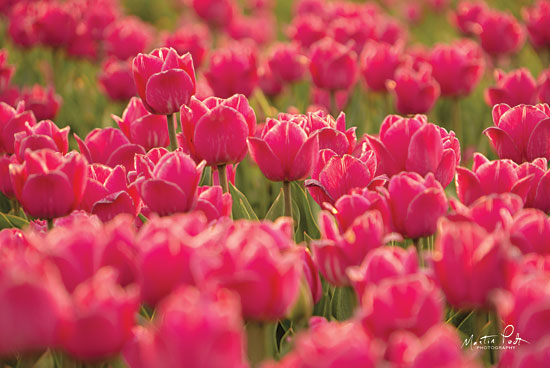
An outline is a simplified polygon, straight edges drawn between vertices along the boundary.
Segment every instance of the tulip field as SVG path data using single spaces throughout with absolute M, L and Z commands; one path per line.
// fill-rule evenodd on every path
M 0 368 L 482 368 L 550 368 L 550 30 L 550 0 L 0 0 Z

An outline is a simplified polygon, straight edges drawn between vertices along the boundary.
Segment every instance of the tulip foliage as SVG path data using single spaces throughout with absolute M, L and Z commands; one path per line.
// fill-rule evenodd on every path
M 204 368 L 525 367 L 548 367 L 550 338 L 550 1 L 508 2 L 503 7 L 487 1 L 395 0 L 352 2 L 341 0 L 183 0 L 179 1 L 41 0 L 33 1 L 0 1 L 0 316 L 0 367 Z

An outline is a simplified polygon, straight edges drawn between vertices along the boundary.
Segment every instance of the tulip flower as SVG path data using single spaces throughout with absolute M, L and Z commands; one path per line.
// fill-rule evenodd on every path
M 16 109 L 0 101 L 0 152 L 11 154 L 14 153 L 14 147 L 15 135 L 20 132 L 31 133 L 31 127 L 37 123 L 33 113 L 30 111 L 25 111 L 25 107 L 24 103 L 19 103 Z
M 309 136 L 317 134 L 319 142 L 319 150 L 329 149 L 340 155 L 348 154 L 352 154 L 357 147 L 356 127 L 351 127 L 346 130 L 346 117 L 344 112 L 341 112 L 336 119 L 331 115 L 321 110 L 312 112 L 308 112 L 306 116 L 307 120 L 304 124 L 304 128 Z
M 386 82 L 386 88 L 396 97 L 395 105 L 398 112 L 402 114 L 419 114 L 426 113 L 431 110 L 440 94 L 440 88 L 436 80 L 433 78 L 431 66 L 427 63 L 419 63 L 416 67 L 405 64 L 401 66 L 396 70 L 394 79 Z
M 394 46 L 380 42 L 368 41 L 365 45 L 364 49 L 360 57 L 362 75 L 368 87 L 372 90 L 378 92 L 386 92 L 386 81 L 394 79 L 395 72 L 401 62 L 401 56 L 402 48 L 400 45 Z
M 499 69 L 495 70 L 494 74 L 497 85 L 494 87 L 490 87 L 485 90 L 485 100 L 488 105 L 491 106 L 504 103 L 512 107 L 522 104 L 533 105 L 537 102 L 537 83 L 527 68 L 521 68 L 507 73 L 505 73 Z
M 134 156 L 137 154 L 146 154 L 144 149 L 141 145 L 131 143 L 121 130 L 109 127 L 103 129 L 97 128 L 91 131 L 86 137 L 84 141 L 75 134 L 74 136 L 78 144 L 81 153 L 90 164 L 97 163 L 112 167 L 119 165 L 124 166 L 128 172 L 134 167 Z
M 374 27 L 373 23 L 369 17 L 354 16 L 352 17 L 339 17 L 330 23 L 330 27 L 328 31 L 330 37 L 334 39 L 334 40 L 343 44 L 351 44 L 353 50 L 358 56 L 362 52 L 367 41 L 372 38 L 372 34 L 374 33 Z
M 233 19 L 233 20 L 226 30 L 227 34 L 233 39 L 239 41 L 247 40 L 252 42 L 259 46 L 269 45 L 276 38 L 276 21 L 275 16 L 271 13 L 267 13 L 257 13 L 249 16 L 245 16 L 241 14 L 237 14 Z M 256 32 L 261 26 L 262 32 Z
M 38 43 L 38 35 L 34 26 L 35 21 L 38 10 L 38 4 L 35 3 L 19 2 L 13 7 L 9 16 L 9 23 L 8 32 L 13 42 L 17 45 L 26 48 L 30 47 Z
M 537 81 L 538 85 L 538 100 L 541 104 L 542 103 L 550 104 L 550 69 L 548 69 L 540 73 Z
M 484 13 L 488 10 L 487 4 L 483 1 L 460 1 L 457 7 L 455 12 L 452 14 L 451 19 L 460 32 L 465 35 L 473 35 L 476 26 L 479 22 Z
M 29 89 L 25 87 L 19 97 L 19 101 L 24 101 L 26 109 L 33 112 L 37 120 L 54 119 L 62 103 L 62 97 L 56 94 L 52 87 L 46 89 L 38 84 Z
M 545 0 L 538 0 L 533 6 L 522 9 L 523 18 L 524 18 L 530 41 L 537 48 L 550 48 L 550 3 Z
M 257 84 L 258 79 L 257 72 L 257 52 L 254 47 L 244 42 L 235 42 L 213 51 L 210 57 L 210 63 L 209 67 L 204 74 L 215 96 L 222 98 L 228 98 L 236 94 L 242 94 L 249 98 Z
M 404 172 L 393 176 L 390 180 L 388 189 L 389 195 L 389 202 L 394 230 L 407 237 L 413 239 L 417 239 L 435 233 L 438 219 L 446 214 L 448 206 L 447 198 L 442 186 L 435 178 L 433 174 L 429 173 L 424 177 L 414 172 Z
M 43 120 L 29 129 L 31 130 L 25 130 L 14 135 L 14 148 L 15 154 L 20 161 L 22 161 L 24 157 L 24 152 L 28 149 L 35 151 L 41 149 L 47 148 L 61 153 L 66 154 L 68 150 L 68 138 L 69 128 L 68 126 L 60 130 L 51 120 Z
M 418 273 L 383 279 L 380 283 L 368 285 L 361 300 L 361 322 L 364 328 L 373 335 L 386 340 L 394 332 L 400 330 L 408 331 L 418 336 L 422 336 L 433 326 L 440 322 L 443 316 L 443 302 L 440 290 L 436 287 L 435 283 L 425 275 Z
M 137 17 L 127 16 L 119 19 L 111 24 L 105 31 L 105 48 L 109 56 L 113 56 L 121 60 L 125 60 L 134 57 L 140 53 L 146 52 L 152 42 L 154 34 L 152 28 Z
M 232 198 L 230 193 L 223 193 L 223 189 L 219 186 L 204 186 L 197 188 L 198 196 L 196 210 L 203 212 L 209 221 L 217 220 L 223 217 L 230 217 L 232 209 Z
M 125 101 L 136 95 L 136 89 L 133 81 L 132 68 L 131 63 L 127 61 L 120 61 L 113 57 L 106 59 L 102 65 L 102 71 L 98 77 L 98 80 L 105 93 L 109 96 L 110 99 L 117 101 Z
M 0 191 L 5 196 L 9 198 L 14 198 L 15 196 L 9 173 L 9 165 L 18 163 L 17 156 L 13 155 L 0 154 Z
M 546 158 L 538 158 L 530 163 L 526 162 L 520 165 L 518 169 L 518 179 L 522 179 L 526 177 L 533 176 L 531 184 L 531 188 L 528 193 L 525 202 L 525 207 L 530 208 L 536 208 L 546 213 L 550 212 L 550 200 L 546 194 L 550 189 L 550 172 L 548 169 L 548 164 Z
M 99 270 L 92 278 L 81 284 L 76 288 L 72 295 L 73 307 L 73 317 L 68 328 L 68 333 L 63 339 L 62 346 L 70 355 L 82 361 L 100 361 L 118 354 L 132 336 L 132 328 L 135 323 L 135 315 L 139 307 L 138 290 L 135 284 L 125 288 L 117 284 L 117 276 L 114 269 L 106 267 Z
M 157 310 L 153 326 L 147 327 L 135 327 L 133 340 L 129 342 L 123 353 L 124 359 L 130 368 L 179 367 L 196 367 L 213 368 L 222 366 L 229 368 L 243 368 L 247 367 L 245 355 L 245 338 L 240 311 L 239 298 L 234 294 L 226 290 L 204 291 L 191 287 L 182 287 L 162 301 Z
M 287 31 L 289 38 L 300 45 L 304 49 L 308 49 L 316 42 L 322 39 L 327 35 L 326 26 L 321 18 L 313 15 L 299 15 L 301 16 L 294 17 Z
M 180 151 L 176 151 L 164 154 L 156 164 L 145 156 L 140 155 L 136 156 L 136 163 L 139 159 L 141 165 L 136 164 L 137 173 L 138 177 L 134 183 L 137 187 L 144 204 L 148 206 L 150 210 L 157 213 L 162 216 L 180 212 L 186 212 L 192 209 L 196 204 L 196 192 L 202 173 L 204 163 L 197 165 L 190 156 Z
M 479 153 L 475 153 L 472 170 L 462 167 L 457 167 L 456 184 L 457 196 L 461 202 L 468 206 L 482 196 L 493 193 L 505 193 L 509 192 L 518 195 L 524 203 L 533 183 L 534 175 L 530 174 L 522 178 L 519 178 L 518 165 L 509 160 L 503 160 L 489 161 L 486 157 Z
M 517 213 L 509 227 L 511 243 L 520 249 L 523 254 L 534 253 L 545 255 L 546 254 L 550 254 L 550 247 L 547 241 L 550 235 L 550 221 L 545 213 L 539 210 L 533 209 L 527 209 Z
M 485 65 L 481 49 L 475 42 L 468 40 L 461 40 L 450 45 L 440 44 L 436 45 L 432 50 L 430 56 L 430 61 L 433 76 L 440 85 L 442 96 L 450 96 L 452 97 L 469 95 L 475 88 L 483 75 Z
M 514 16 L 508 13 L 495 10 L 485 10 L 479 18 L 479 22 L 474 28 L 474 32 L 479 38 L 481 42 L 481 46 L 485 52 L 494 57 L 513 54 L 519 51 L 525 40 L 525 33 L 521 25 Z
M 76 30 L 77 20 L 75 14 L 73 13 L 63 4 L 59 2 L 46 2 L 39 5 L 34 24 L 35 31 L 38 35 L 39 39 L 42 44 L 53 47 L 63 47 L 68 45 L 76 35 Z
M 233 20 L 234 16 L 237 11 L 237 4 L 232 0 L 191 0 L 190 4 L 197 15 L 199 17 L 215 28 L 223 28 L 229 25 Z
M 179 55 L 183 55 L 187 53 L 191 54 L 194 66 L 198 69 L 202 65 L 208 49 L 210 45 L 210 34 L 208 28 L 198 22 L 195 24 L 187 25 L 170 34 L 165 34 L 162 39 L 162 46 L 175 49 Z
M 295 44 L 278 43 L 273 46 L 268 58 L 268 63 L 271 70 L 276 77 L 287 83 L 294 83 L 303 79 L 306 71 L 307 63 L 307 58 L 298 48 Z
M 281 93 L 283 89 L 283 85 L 280 79 L 276 76 L 275 76 L 267 63 L 263 63 L 265 64 L 258 66 L 258 86 L 262 91 L 265 96 L 270 97 L 276 97 Z
M 148 112 L 142 100 L 138 98 L 133 97 L 124 111 L 121 118 L 111 115 L 121 130 L 131 143 L 142 146 L 147 151 L 156 147 L 166 147 L 170 144 L 167 126 L 167 120 L 166 116 L 152 114 Z
M 537 158 L 543 158 L 550 159 L 550 144 L 547 138 L 549 133 L 550 125 L 550 109 L 547 105 L 541 104 L 533 106 L 525 105 L 520 105 L 513 107 L 503 104 L 499 104 L 493 107 L 493 121 L 495 126 L 487 128 L 483 133 L 488 137 L 493 148 L 501 159 L 510 159 L 519 164 L 526 161 L 530 162 Z
M 10 165 L 10 177 L 16 197 L 27 214 L 31 216 L 46 219 L 51 219 L 69 214 L 73 210 L 80 204 L 85 188 L 87 175 L 85 158 L 75 152 L 63 156 L 59 153 L 46 149 L 33 152 L 29 151 L 25 152 L 25 161 L 19 165 L 14 164 Z
M 423 176 L 432 172 L 443 187 L 445 187 L 453 180 L 455 169 L 460 163 L 461 156 L 460 151 L 460 144 L 453 131 L 448 133 L 445 129 L 428 122 L 426 115 L 417 115 L 411 118 L 405 118 L 395 115 L 389 115 L 384 120 L 380 128 L 380 133 L 378 137 L 367 135 L 367 139 L 377 156 L 379 164 L 377 173 L 391 176 L 404 171 L 415 172 Z
M 192 98 L 188 106 L 183 106 L 180 115 L 183 135 L 191 155 L 197 162 L 205 160 L 207 165 L 221 169 L 220 182 L 224 192 L 228 192 L 227 179 L 225 171 L 226 164 L 237 163 L 243 160 L 247 152 L 247 138 L 254 135 L 256 127 L 256 117 L 245 96 L 241 95 L 235 95 L 230 98 L 224 99 L 213 97 L 208 98 L 201 102 L 197 98 Z
M 436 239 L 434 255 L 434 266 L 435 274 L 446 296 L 447 301 L 455 308 L 486 308 L 490 306 L 489 296 L 491 291 L 503 287 L 506 279 L 508 263 L 506 249 L 509 245 L 506 235 L 502 232 L 489 233 L 476 224 L 465 222 L 454 223 L 443 220 L 439 223 L 438 235 Z

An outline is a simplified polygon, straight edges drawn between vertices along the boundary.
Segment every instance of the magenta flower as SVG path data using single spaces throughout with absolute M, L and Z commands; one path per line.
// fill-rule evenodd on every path
M 346 130 L 346 117 L 344 112 L 341 112 L 336 119 L 329 114 L 321 110 L 313 112 L 308 112 L 304 128 L 309 136 L 316 134 L 318 135 L 320 150 L 329 149 L 340 155 L 351 154 L 357 149 L 356 127 L 352 126 Z
M 460 32 L 465 35 L 473 35 L 475 32 L 476 25 L 479 24 L 480 20 L 484 13 L 488 10 L 488 5 L 483 1 L 460 1 L 457 7 L 455 12 L 451 14 L 451 19 Z
M 506 104 L 499 104 L 493 107 L 493 121 L 495 126 L 487 128 L 483 133 L 489 138 L 491 145 L 501 159 L 510 159 L 519 164 L 523 162 L 530 162 L 539 157 L 550 159 L 550 142 L 549 138 L 550 120 L 550 108 L 546 104 L 541 104 L 533 106 L 525 105 L 520 105 L 512 107 Z
M 232 206 L 232 198 L 230 193 L 223 193 L 221 186 L 202 186 L 197 189 L 198 196 L 196 210 L 204 213 L 208 221 L 213 221 L 224 217 L 228 218 L 231 216 Z
M 127 16 L 119 19 L 111 24 L 105 31 L 105 37 L 104 41 L 106 51 L 109 56 L 113 56 L 121 60 L 126 60 L 135 56 L 148 50 L 153 40 L 154 35 L 151 27 L 137 17 Z
M 65 156 L 59 153 L 46 149 L 36 151 L 25 151 L 25 161 L 19 165 L 12 164 L 9 168 L 11 180 L 16 197 L 28 215 L 44 219 L 51 219 L 69 214 L 73 210 L 77 208 L 81 201 L 85 190 L 87 175 L 85 159 L 77 153 L 73 152 Z
M 478 36 L 481 42 L 481 46 L 485 52 L 494 57 L 516 53 L 523 45 L 525 38 L 525 33 L 521 25 L 514 16 L 508 13 L 495 10 L 485 10 L 479 18 L 479 23 L 475 26 L 474 31 Z
M 540 74 L 537 81 L 538 85 L 538 100 L 541 104 L 542 103 L 550 104 L 550 69 L 546 69 Z
M 205 160 L 209 166 L 213 166 L 231 163 L 237 163 L 243 160 L 247 152 L 247 138 L 254 135 L 256 127 L 256 117 L 245 96 L 241 95 L 235 95 L 227 99 L 212 97 L 206 99 L 202 102 L 193 97 L 188 106 L 182 106 L 181 115 L 181 125 L 186 144 L 192 157 L 198 162 Z
M 62 103 L 62 99 L 61 96 L 57 95 L 52 87 L 45 88 L 42 86 L 37 84 L 29 88 L 23 88 L 18 100 L 19 101 L 24 101 L 26 109 L 33 112 L 37 120 L 54 119 Z
M 531 208 L 536 208 L 547 213 L 550 213 L 550 199 L 548 195 L 550 191 L 550 172 L 548 169 L 548 162 L 546 158 L 537 158 L 530 163 L 526 162 L 520 165 L 518 169 L 518 179 L 523 179 L 532 176 L 531 187 L 525 200 L 525 207 Z
M 522 9 L 523 18 L 524 18 L 530 41 L 537 48 L 546 48 L 550 47 L 550 3 L 545 0 L 538 0 L 533 6 Z
M 30 111 L 24 111 L 25 109 L 24 103 L 19 103 L 16 109 L 2 102 L 0 105 L 0 152 L 10 153 L 8 154 L 14 153 L 14 149 L 15 135 L 20 132 L 31 133 L 31 127 L 37 123 L 33 113 Z
M 12 65 L 7 64 L 8 52 L 2 48 L 0 51 L 0 91 L 4 91 L 9 85 L 14 72 L 15 72 L 15 67 L 11 66 Z
M 291 181 L 302 180 L 309 176 L 312 170 L 315 165 L 319 149 L 318 140 L 318 136 L 314 134 L 308 137 L 303 127 L 304 121 L 301 116 L 280 115 L 278 119 L 268 119 L 259 138 L 251 137 L 248 138 L 248 145 L 252 159 L 256 162 L 264 175 L 271 181 Z
M 288 28 L 287 33 L 290 39 L 299 44 L 304 49 L 309 49 L 313 44 L 322 39 L 327 35 L 326 25 L 320 17 L 312 15 L 301 15 L 293 18 L 292 22 Z
M 133 75 L 138 94 L 143 101 L 146 108 L 153 114 L 165 115 L 169 115 L 179 111 L 180 107 L 189 103 L 191 96 L 195 94 L 196 89 L 195 72 L 191 55 L 188 53 L 180 57 L 174 49 L 160 48 L 153 51 L 149 54 L 140 54 L 133 59 Z
M 496 82 L 496 86 L 487 88 L 485 91 L 485 101 L 489 106 L 493 106 L 497 104 L 504 103 L 513 107 L 522 104 L 534 105 L 537 100 L 537 83 L 527 68 L 520 68 L 507 73 L 505 73 L 499 69 L 495 70 L 494 74 Z
M 259 66 L 257 71 L 258 75 L 258 86 L 266 96 L 271 97 L 275 97 L 279 95 L 283 90 L 283 85 L 281 79 L 274 74 L 267 63 L 263 63 L 263 64 Z
M 18 164 L 17 157 L 14 155 L 0 154 L 0 190 L 4 195 L 10 199 L 16 197 L 14 192 L 9 173 L 9 166 L 12 164 Z
M 34 30 L 42 44 L 53 47 L 64 47 L 70 44 L 73 39 L 76 35 L 77 20 L 75 14 L 68 9 L 63 3 L 57 2 L 40 2 L 37 8 L 38 9 L 34 23 Z
M 68 152 L 68 136 L 70 128 L 68 126 L 64 128 L 60 129 L 51 120 L 44 120 L 33 126 L 28 130 L 24 130 L 14 135 L 14 148 L 15 154 L 20 161 L 23 160 L 25 151 L 28 150 L 34 151 L 46 148 L 65 154 Z
M 238 11 L 237 4 L 232 0 L 191 0 L 190 3 L 198 17 L 199 17 L 215 28 L 223 28 L 229 26 L 233 20 L 234 16 Z
M 455 173 L 455 169 L 460 163 L 461 156 L 460 151 L 460 144 L 453 131 L 448 133 L 445 129 L 428 122 L 426 115 L 417 115 L 411 118 L 405 118 L 395 115 L 389 115 L 383 122 L 380 128 L 380 133 L 378 137 L 368 135 L 367 139 L 377 156 L 379 163 L 377 174 L 385 174 L 389 177 L 404 171 L 415 172 L 423 176 L 429 173 L 433 173 L 442 186 L 446 187 L 452 180 Z
M 36 20 L 38 13 L 38 8 L 40 3 L 30 2 L 18 2 L 12 9 L 9 15 L 9 21 L 8 32 L 12 41 L 17 45 L 26 48 L 36 45 L 39 41 L 35 25 Z
M 309 67 L 313 82 L 317 87 L 332 91 L 346 89 L 350 88 L 356 81 L 357 71 L 357 58 L 355 52 L 351 51 L 350 47 L 343 45 L 332 39 L 327 37 L 317 42 L 311 46 Z
M 207 27 L 199 23 L 191 24 L 177 30 L 173 33 L 164 35 L 162 39 L 162 46 L 175 49 L 179 55 L 183 55 L 187 53 L 191 54 L 195 68 L 199 69 L 203 62 L 210 45 L 210 33 Z
M 287 83 L 293 83 L 303 79 L 307 69 L 308 59 L 299 49 L 295 44 L 279 43 L 274 45 L 268 57 L 268 63 L 271 70 L 276 77 Z
M 527 209 L 517 213 L 509 227 L 510 237 L 511 243 L 520 249 L 523 254 L 535 253 L 543 255 L 550 254 L 550 247 L 547 240 L 550 236 L 550 221 L 544 212 L 534 209 Z
M 137 94 L 136 88 L 133 80 L 132 67 L 132 63 L 128 61 L 121 61 L 113 57 L 106 59 L 102 65 L 102 70 L 98 78 L 98 80 L 105 93 L 109 96 L 110 99 L 117 101 L 126 101 Z
M 397 69 L 401 62 L 402 52 L 402 48 L 400 45 L 394 46 L 381 42 L 368 41 L 365 46 L 360 58 L 361 70 L 362 75 L 368 87 L 372 90 L 378 92 L 384 92 L 387 90 L 386 81 L 393 80 Z

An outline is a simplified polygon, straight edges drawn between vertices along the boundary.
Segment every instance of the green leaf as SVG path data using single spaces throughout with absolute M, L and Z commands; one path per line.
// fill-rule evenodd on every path
M 333 298 L 332 307 L 333 314 L 336 319 L 340 321 L 346 320 L 352 317 L 355 309 L 357 305 L 357 297 L 353 288 L 351 287 L 337 287 Z
M 319 238 L 320 234 L 318 226 L 316 222 L 308 199 L 308 195 L 305 191 L 297 182 L 292 182 L 292 194 L 293 200 L 296 204 L 299 211 L 301 222 L 300 227 L 296 230 L 300 234 L 307 233 L 310 238 Z
M 266 221 L 267 220 L 275 221 L 278 218 L 284 216 L 284 196 L 283 189 L 280 189 L 279 195 L 278 195 L 268 211 L 265 217 Z
M 232 209 L 233 219 L 241 219 L 258 220 L 257 216 L 253 210 L 247 199 L 233 184 L 229 182 L 230 193 L 232 197 L 233 203 Z
M 207 185 L 211 185 L 212 183 L 212 169 L 209 165 L 208 167 L 204 168 L 201 179 L 199 185 L 202 186 Z
M 17 228 L 21 229 L 29 224 L 29 222 L 23 218 L 8 214 L 2 213 L 0 213 L 0 229 L 9 228 Z
M 139 213 L 138 216 L 144 225 L 145 224 L 148 222 L 147 216 L 146 218 L 143 214 Z

